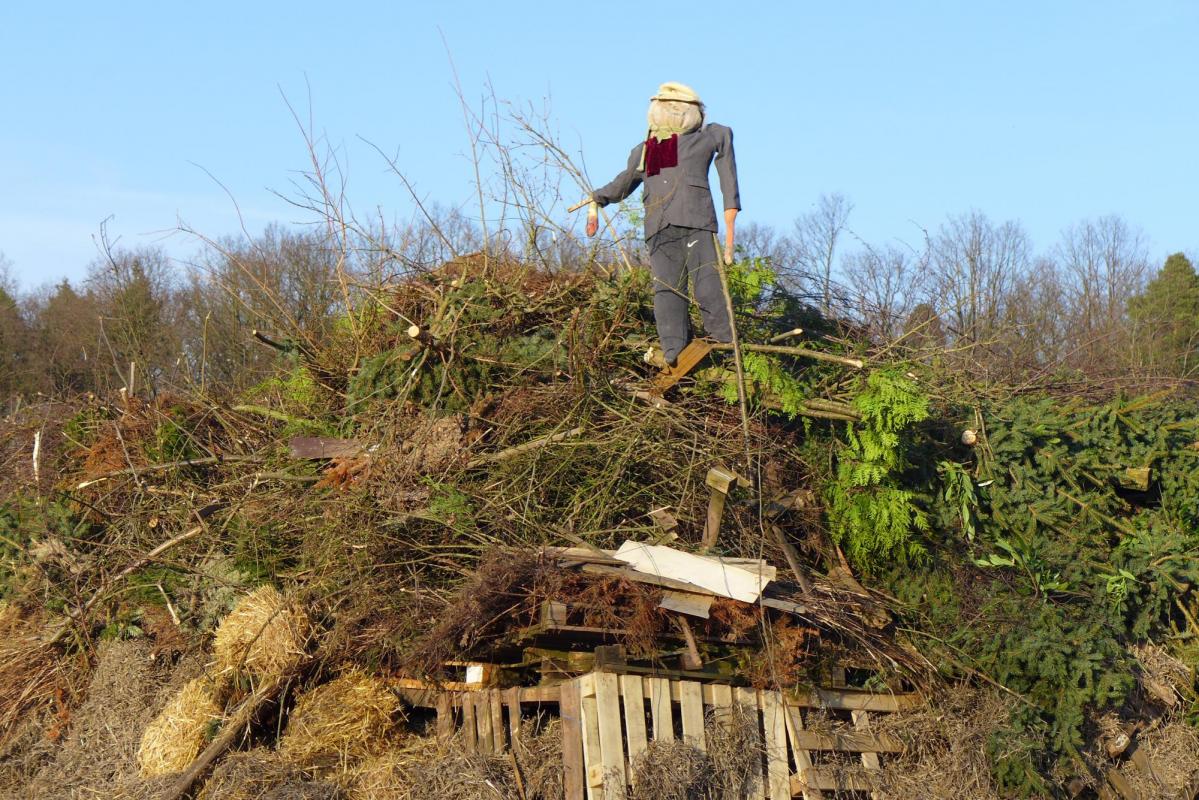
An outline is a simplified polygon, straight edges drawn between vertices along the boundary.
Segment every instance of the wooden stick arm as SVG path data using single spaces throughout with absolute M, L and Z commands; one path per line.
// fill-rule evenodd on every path
M 587 197 L 567 209 L 567 213 L 573 213 L 583 207 L 589 205 L 598 205 L 591 197 Z

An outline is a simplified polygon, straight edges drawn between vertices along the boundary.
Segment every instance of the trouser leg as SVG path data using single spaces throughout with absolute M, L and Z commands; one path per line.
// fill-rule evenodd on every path
M 654 313 L 656 325 L 664 356 L 668 362 L 673 364 L 690 339 L 689 316 L 689 304 L 687 289 L 687 230 L 669 226 L 651 237 L 648 241 L 653 282 Z
M 709 231 L 692 230 L 685 243 L 695 242 L 688 249 L 687 267 L 694 289 L 695 298 L 700 310 L 705 333 L 711 338 L 720 342 L 732 342 L 732 336 L 725 293 L 717 267 L 717 253 L 714 235 Z

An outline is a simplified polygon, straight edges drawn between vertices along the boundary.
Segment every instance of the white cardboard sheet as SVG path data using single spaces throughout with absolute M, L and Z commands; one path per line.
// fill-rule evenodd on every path
M 762 590 L 769 582 L 769 578 L 761 574 L 758 567 L 751 570 L 711 557 L 695 555 L 664 546 L 627 541 L 614 553 L 614 558 L 624 562 L 640 572 L 690 583 L 724 597 L 750 603 L 756 602 Z

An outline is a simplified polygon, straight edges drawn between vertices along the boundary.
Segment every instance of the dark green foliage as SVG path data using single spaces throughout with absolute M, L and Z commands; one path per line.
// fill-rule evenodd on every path
M 1199 365 L 1196 357 L 1199 352 L 1199 277 L 1189 259 L 1181 252 L 1169 256 L 1159 273 L 1150 281 L 1141 295 L 1132 298 L 1129 303 L 1129 315 L 1136 326 L 1139 345 L 1149 363 L 1172 374 L 1183 376 L 1192 374 Z
M 978 671 L 1024 698 L 1011 728 L 994 733 L 992 753 L 996 777 L 1010 795 L 1044 795 L 1044 777 L 1063 756 L 1075 757 L 1083 745 L 1086 720 L 1122 704 L 1135 682 L 1131 643 L 1194 635 L 1181 608 L 1196 608 L 1195 586 L 1199 585 L 1199 540 L 1195 499 L 1199 497 L 1199 417 L 1193 404 L 1150 399 L 1093 406 L 1042 399 L 1016 399 L 982 411 L 987 433 L 972 453 L 927 429 L 911 430 L 908 454 L 914 462 L 939 463 L 939 489 L 917 489 L 918 502 L 929 504 L 928 561 L 888 570 L 883 583 L 916 612 L 929 656 L 940 651 L 940 663 L 948 672 Z M 1147 491 L 1130 479 L 1128 468 L 1151 467 Z

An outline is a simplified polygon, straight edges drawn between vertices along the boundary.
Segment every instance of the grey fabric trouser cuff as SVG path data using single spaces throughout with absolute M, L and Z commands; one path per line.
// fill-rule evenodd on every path
M 692 283 L 695 299 L 699 307 L 705 333 L 716 341 L 731 342 L 731 333 L 725 296 L 717 268 L 717 253 L 712 231 L 675 226 L 668 226 L 650 237 L 647 241 L 652 269 L 654 297 L 654 315 L 660 341 L 666 359 L 672 363 L 690 340 L 688 277 Z

